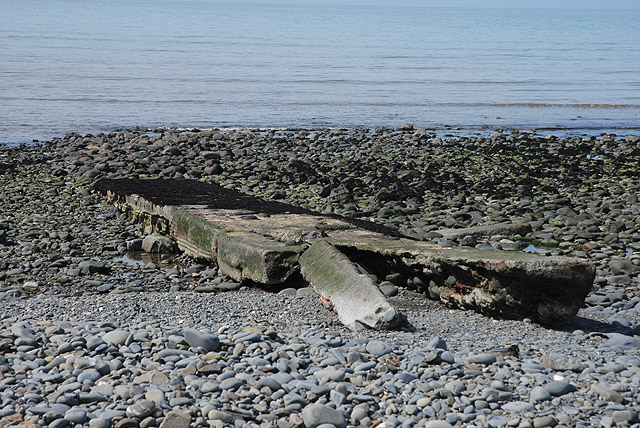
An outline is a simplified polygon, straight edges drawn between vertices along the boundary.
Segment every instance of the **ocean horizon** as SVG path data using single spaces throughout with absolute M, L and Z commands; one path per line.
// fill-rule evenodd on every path
M 138 127 L 224 128 L 237 127 L 395 127 L 406 123 L 440 132 L 474 133 L 497 129 L 515 129 L 564 134 L 640 133 L 640 36 L 635 28 L 640 16 L 640 10 L 502 9 L 229 4 L 197 1 L 43 0 L 1 0 L 0 41 L 4 54 L 0 70 L 0 144 L 12 145 L 46 140 L 69 132 L 96 133 Z

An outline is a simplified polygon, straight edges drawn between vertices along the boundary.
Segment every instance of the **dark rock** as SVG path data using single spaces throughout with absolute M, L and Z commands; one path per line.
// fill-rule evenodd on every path
M 98 273 L 105 274 L 110 273 L 110 267 L 103 262 L 98 261 L 94 260 L 90 260 L 86 261 L 78 263 L 78 268 L 82 274 Z
M 569 382 L 557 381 L 553 381 L 543 386 L 545 387 L 543 388 L 553 396 L 560 396 L 576 391 L 576 387 Z
M 147 236 L 143 239 L 142 246 L 143 251 L 150 253 L 171 254 L 175 253 L 177 249 L 175 242 L 165 236 L 158 233 L 154 233 Z

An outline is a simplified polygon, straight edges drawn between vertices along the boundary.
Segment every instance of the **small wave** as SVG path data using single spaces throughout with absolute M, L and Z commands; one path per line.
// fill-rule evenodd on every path
M 339 101 L 334 100 L 328 101 L 319 101 L 298 101 L 287 103 L 287 105 L 310 106 L 342 106 L 355 107 L 359 106 L 382 107 L 473 107 L 471 108 L 483 107 L 518 108 L 518 107 L 533 108 L 590 108 L 613 109 L 640 109 L 640 104 L 603 104 L 595 103 L 591 104 L 585 103 L 482 103 L 472 102 L 468 103 L 460 102 L 428 102 L 424 103 L 408 102 L 361 102 Z
M 569 108 L 621 108 L 626 109 L 628 108 L 633 109 L 640 108 L 640 104 L 617 104 L 595 103 L 461 103 L 457 104 L 447 104 L 449 105 L 488 107 L 523 107 L 546 108 L 568 107 Z
M 416 102 L 390 101 L 378 102 L 330 100 L 310 100 L 306 101 L 296 100 L 288 102 L 284 101 L 281 103 L 292 106 L 340 106 L 357 107 L 361 106 L 386 107 L 447 107 L 472 108 L 483 107 L 506 108 L 533 108 L 542 109 L 565 108 L 608 109 L 640 109 L 640 104 L 580 103 L 537 103 L 533 102 L 511 103 L 471 102 Z M 112 98 L 108 99 L 88 97 L 28 97 L 22 99 L 29 101 L 60 102 L 86 102 L 114 104 L 218 104 L 223 103 L 205 99 L 116 99 Z M 239 105 L 245 102 L 241 100 L 237 101 L 225 101 L 224 104 Z M 13 97 L 0 96 L 1 101 L 14 101 Z
M 204 100 L 183 99 L 171 100 L 147 100 L 143 99 L 133 100 L 111 99 L 89 98 L 82 97 L 80 98 L 55 98 L 33 97 L 23 99 L 31 101 L 65 102 L 89 102 L 113 104 L 170 104 L 174 103 L 181 104 L 204 104 L 208 102 Z M 0 97 L 0 99 L 10 99 L 7 97 Z

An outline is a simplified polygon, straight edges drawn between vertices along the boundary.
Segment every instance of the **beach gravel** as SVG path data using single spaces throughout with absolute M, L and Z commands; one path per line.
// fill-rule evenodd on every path
M 0 148 L 0 426 L 63 427 L 344 427 L 348 426 L 421 427 L 489 427 L 604 426 L 640 427 L 640 277 L 639 143 L 635 136 L 540 136 L 515 131 L 465 137 L 437 135 L 405 129 L 217 130 L 136 129 L 97 135 L 72 134 L 37 146 Z M 448 245 L 466 245 L 493 251 L 520 250 L 588 259 L 598 269 L 592 292 L 576 317 L 548 329 L 527 320 L 504 320 L 446 307 L 414 290 L 420 280 L 397 273 L 375 280 L 408 320 L 399 330 L 352 332 L 343 327 L 329 308 L 304 284 L 283 289 L 233 282 L 208 261 L 192 260 L 92 192 L 92 181 L 105 177 L 196 179 L 317 210 L 378 223 L 402 235 Z M 524 236 L 463 237 L 443 240 L 440 229 L 496 224 L 526 222 L 532 231 Z M 163 247 L 144 244 L 162 241 Z

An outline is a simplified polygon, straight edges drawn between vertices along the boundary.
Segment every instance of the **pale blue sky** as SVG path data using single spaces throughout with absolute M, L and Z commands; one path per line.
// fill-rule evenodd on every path
M 567 9 L 640 9 L 640 0 L 394 0 L 278 0 L 248 0 L 246 3 L 272 4 L 339 5 L 380 6 L 407 6 L 438 7 L 472 7 L 495 8 L 544 8 Z

